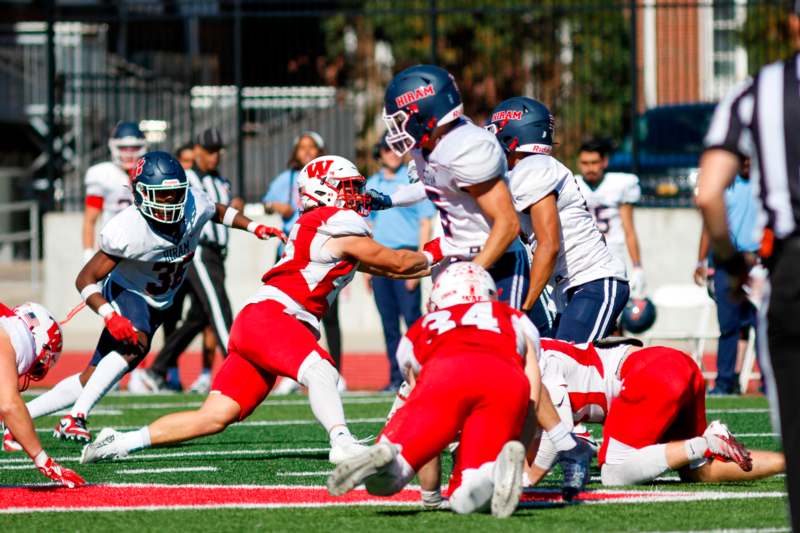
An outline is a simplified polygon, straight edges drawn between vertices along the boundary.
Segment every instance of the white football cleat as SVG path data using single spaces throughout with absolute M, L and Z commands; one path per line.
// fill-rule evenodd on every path
M 339 439 L 338 442 L 331 444 L 331 448 L 329 454 L 329 460 L 332 464 L 337 465 L 357 456 L 366 451 L 369 447 L 364 445 L 353 437 Z
M 211 377 L 210 373 L 202 372 L 192 384 L 189 389 L 189 392 L 194 393 L 206 394 L 210 391 L 211 385 Z
M 287 377 L 282 377 L 281 380 L 276 387 L 272 390 L 271 394 L 279 396 L 291 394 L 300 391 L 300 384 L 292 379 Z
M 749 452 L 733 435 L 729 430 L 726 425 L 717 420 L 710 422 L 703 435 L 708 445 L 708 451 L 706 455 L 726 461 L 734 461 L 743 471 L 748 472 L 752 470 L 752 459 Z
M 507 518 L 516 510 L 522 491 L 522 475 L 524 471 L 524 462 L 526 455 L 525 447 L 518 441 L 510 441 L 504 445 L 494 464 L 493 477 L 494 487 L 491 502 L 491 514 L 498 518 Z
M 0 427 L 3 427 L 3 444 L 2 448 L 4 452 L 15 452 L 22 451 L 22 447 L 14 438 L 9 429 L 4 427 L 5 426 L 0 425 Z
M 132 371 L 130 377 L 127 388 L 128 392 L 139 394 L 151 394 L 169 391 L 163 381 L 146 369 L 141 369 L 137 368 Z
M 394 460 L 398 452 L 396 447 L 387 443 L 381 443 L 368 447 L 360 446 L 364 451 L 340 463 L 329 476 L 327 482 L 328 492 L 334 496 L 340 496 L 345 494 L 362 483 L 369 477 L 377 473 Z
M 88 444 L 83 448 L 80 459 L 80 464 L 87 464 L 94 463 L 105 460 L 111 460 L 123 458 L 128 455 L 128 451 L 121 444 L 123 434 L 111 428 L 103 428 L 93 443 Z

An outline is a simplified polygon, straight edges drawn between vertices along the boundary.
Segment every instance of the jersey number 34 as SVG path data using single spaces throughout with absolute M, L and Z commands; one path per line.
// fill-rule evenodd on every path
M 439 334 L 444 333 L 459 326 L 475 327 L 479 329 L 500 333 L 498 321 L 493 314 L 493 307 L 491 302 L 480 302 L 472 305 L 460 318 L 457 323 L 452 317 L 451 311 L 445 310 L 437 311 L 427 314 L 423 319 L 422 326 Z

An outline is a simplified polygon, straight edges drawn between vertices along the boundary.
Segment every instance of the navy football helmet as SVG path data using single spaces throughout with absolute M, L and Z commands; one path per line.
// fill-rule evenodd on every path
M 159 151 L 145 153 L 137 162 L 131 173 L 132 185 L 135 205 L 144 216 L 163 224 L 174 224 L 179 222 L 183 219 L 187 196 L 188 183 L 185 171 L 177 160 L 167 152 Z
M 136 123 L 130 122 L 119 122 L 113 129 L 108 142 L 108 146 L 112 156 L 113 163 L 125 170 L 130 171 L 136 163 L 138 159 L 144 155 L 147 150 L 147 143 L 144 134 Z
M 460 93 L 452 75 L 442 68 L 432 65 L 416 65 L 403 70 L 394 77 L 387 88 L 385 94 L 383 117 L 388 129 L 386 141 L 390 147 L 397 155 L 402 156 L 430 136 L 434 129 L 458 119 L 463 113 L 463 106 Z
M 548 108 L 539 101 L 526 97 L 513 97 L 504 101 L 495 108 L 485 128 L 495 134 L 506 153 L 518 152 L 548 154 L 552 152 L 554 125 L 554 119 Z
M 631 298 L 626 305 L 622 313 L 621 323 L 624 330 L 637 334 L 647 331 L 654 323 L 656 319 L 656 308 L 652 301 L 648 298 L 637 299 Z

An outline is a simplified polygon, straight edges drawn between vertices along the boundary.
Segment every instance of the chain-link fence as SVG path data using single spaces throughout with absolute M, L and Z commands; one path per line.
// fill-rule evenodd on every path
M 294 137 L 305 129 L 317 129 L 326 138 L 328 151 L 355 158 L 366 173 L 375 170 L 370 148 L 384 131 L 380 115 L 384 87 L 398 69 L 420 62 L 433 62 L 448 68 L 459 82 L 468 115 L 481 123 L 497 103 L 513 95 L 526 94 L 545 102 L 556 115 L 556 155 L 572 168 L 579 143 L 594 136 L 610 140 L 617 149 L 611 160 L 613 168 L 640 173 L 647 205 L 690 205 L 692 184 L 689 176 L 697 164 L 703 132 L 715 102 L 733 85 L 762 64 L 789 54 L 789 41 L 784 29 L 788 7 L 783 0 L 674 1 L 552 0 L 437 0 L 247 1 L 130 0 L 117 2 L 0 2 L 0 117 L 34 139 L 29 158 L 13 156 L 14 142 L 0 162 L 17 170 L 13 199 L 39 195 L 46 208 L 79 208 L 83 175 L 88 165 L 107 158 L 107 134 L 118 120 L 140 121 L 153 147 L 171 150 L 208 126 L 219 127 L 227 143 L 222 169 L 248 201 L 257 200 L 287 161 Z

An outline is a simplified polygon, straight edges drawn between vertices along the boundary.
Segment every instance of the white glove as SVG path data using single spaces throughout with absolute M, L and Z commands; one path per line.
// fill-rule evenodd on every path
M 629 281 L 630 293 L 630 297 L 637 299 L 644 298 L 646 289 L 646 283 L 644 271 L 642 267 L 634 267 L 631 273 Z
M 419 179 L 418 170 L 417 170 L 415 161 L 413 159 L 409 161 L 407 168 L 407 173 L 409 184 L 416 183 Z

